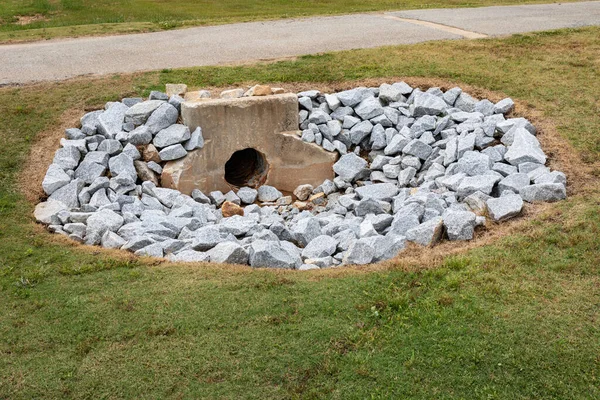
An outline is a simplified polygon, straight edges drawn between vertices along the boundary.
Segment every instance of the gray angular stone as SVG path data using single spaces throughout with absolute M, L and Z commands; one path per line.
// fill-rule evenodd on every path
M 84 139 L 87 135 L 79 129 L 75 128 L 69 128 L 65 130 L 65 135 L 67 139 L 72 140 Z
M 75 178 L 81 179 L 84 183 L 89 184 L 93 182 L 98 178 L 104 175 L 106 168 L 105 166 L 93 162 L 85 161 L 85 160 L 80 163 L 78 167 L 75 171 Z
M 364 171 L 368 164 L 368 162 L 360 157 L 353 153 L 348 153 L 348 154 L 341 156 L 339 160 L 333 165 L 333 169 L 336 174 L 346 182 L 352 182 L 358 177 L 362 175 Z
M 42 184 L 44 191 L 47 195 L 50 195 L 57 190 L 62 187 L 70 183 L 71 179 L 69 175 L 65 173 L 62 167 L 56 164 L 51 164 L 48 169 L 44 178 Z
M 169 98 L 169 96 L 165 93 L 158 91 L 151 91 L 149 98 L 151 100 L 158 100 L 167 101 Z
M 413 139 L 403 148 L 402 152 L 405 154 L 412 155 L 422 160 L 426 160 L 433 151 L 432 147 L 421 141 L 417 139 Z
M 249 253 L 249 262 L 252 267 L 257 268 L 272 268 L 293 269 L 300 266 L 302 262 L 298 254 L 289 251 L 278 242 L 261 240 L 256 240 L 251 244 Z
M 167 103 L 163 103 L 152 113 L 145 124 L 153 135 L 164 129 L 176 123 L 179 116 L 178 110 L 173 106 Z
M 352 144 L 360 144 L 363 140 L 365 138 L 369 135 L 373 128 L 373 125 L 369 120 L 360 122 L 353 126 L 350 130 L 350 136 Z
M 196 149 L 200 149 L 204 147 L 204 139 L 202 133 L 202 131 L 200 127 L 198 127 L 192 132 L 189 140 L 188 140 L 184 143 L 184 147 L 186 151 L 191 151 Z
M 116 102 L 111 104 L 108 109 L 98 116 L 97 129 L 98 132 L 107 138 L 114 138 L 121 130 L 125 118 L 125 114 L 128 109 L 128 107 L 122 103 Z
M 273 202 L 283 196 L 283 194 L 273 186 L 263 185 L 258 188 L 258 200 L 261 202 Z
M 370 198 L 381 201 L 391 201 L 392 198 L 398 194 L 398 189 L 396 185 L 391 183 L 378 183 L 376 184 L 368 185 L 356 188 L 356 192 L 361 199 Z
M 384 83 L 379 88 L 379 99 L 385 103 L 391 103 L 401 101 L 404 97 L 402 88 L 398 85 L 392 85 Z
M 158 148 L 164 148 L 172 145 L 181 143 L 189 140 L 191 136 L 189 128 L 187 126 L 180 124 L 175 124 L 163 129 L 157 133 L 153 140 L 153 144 Z
M 321 227 L 317 219 L 313 217 L 309 217 L 300 220 L 296 224 L 292 226 L 291 231 L 295 239 L 300 245 L 304 247 L 315 238 L 321 235 L 322 233 Z
M 501 193 L 507 190 L 513 191 L 515 193 L 519 193 L 520 190 L 530 184 L 530 179 L 528 175 L 524 173 L 515 173 L 506 177 L 499 182 L 498 183 L 498 192 Z
M 564 173 L 557 171 L 553 171 L 551 172 L 547 172 L 539 175 L 534 178 L 534 184 L 549 183 L 558 183 L 566 185 L 566 176 Z
M 135 255 L 138 256 L 157 257 L 160 258 L 164 256 L 164 252 L 162 247 L 160 243 L 154 243 L 152 244 L 147 246 L 134 252 Z
M 381 104 L 378 99 L 372 96 L 368 96 L 359 103 L 354 109 L 356 114 L 364 120 L 368 120 L 378 116 L 384 114 L 383 106 Z
M 159 156 L 162 161 L 167 161 L 179 159 L 186 156 L 187 152 L 184 147 L 180 144 L 175 144 L 164 148 L 159 152 Z
M 461 109 L 463 111 L 468 112 L 472 112 L 475 110 L 475 106 L 477 102 L 478 101 L 471 96 L 464 92 L 461 92 L 459 96 L 457 98 L 454 103 L 454 107 Z
M 560 183 L 541 183 L 523 187 L 519 192 L 522 199 L 530 203 L 537 202 L 553 202 L 565 199 L 566 197 L 566 189 L 564 185 Z
M 114 232 L 110 231 L 106 231 L 102 236 L 101 241 L 101 246 L 105 248 L 112 249 L 118 249 L 125 245 L 127 241 Z
M 257 224 L 253 219 L 236 215 L 232 216 L 227 218 L 223 218 L 218 226 L 221 232 L 230 233 L 235 236 L 238 237 L 245 235 Z
M 327 235 L 320 235 L 315 238 L 308 243 L 306 247 L 302 251 L 302 258 L 318 258 L 325 257 L 333 255 L 336 252 L 338 241 L 332 237 Z
M 229 241 L 218 243 L 214 248 L 213 248 L 207 252 L 210 258 L 211 262 L 223 263 L 238 264 L 248 264 L 248 258 L 249 254 L 242 246 L 237 243 Z
M 505 160 L 509 162 L 512 165 L 518 165 L 525 162 L 532 162 L 541 164 L 545 164 L 546 160 L 546 157 L 540 146 L 539 142 L 533 135 L 523 128 L 519 128 L 515 130 L 513 143 L 508 148 L 508 150 L 504 156 Z
M 309 123 L 313 123 L 318 125 L 321 124 L 325 124 L 329 121 L 331 121 L 331 117 L 324 111 L 319 109 L 315 109 L 317 110 L 314 110 L 309 114 L 308 119 Z
M 256 200 L 258 195 L 258 191 L 255 189 L 247 187 L 243 187 L 238 190 L 237 195 L 240 199 L 242 203 L 247 204 L 253 204 Z
M 393 136 L 391 140 L 384 150 L 384 154 L 388 156 L 393 156 L 401 153 L 406 146 L 411 143 L 411 139 L 401 134 L 398 134 Z
M 77 148 L 73 147 L 64 147 L 58 149 L 55 153 L 53 160 L 53 164 L 55 164 L 59 166 L 65 170 L 75 169 L 79 163 L 81 158 L 81 154 Z
M 125 154 L 129 155 L 133 160 L 138 160 L 142 157 L 140 153 L 135 146 L 130 143 L 127 143 L 124 147 L 122 152 Z
M 478 176 L 465 177 L 461 182 L 458 188 L 458 193 L 459 197 L 464 198 L 475 192 L 480 191 L 485 194 L 490 195 L 495 185 L 500 179 L 498 176 L 492 175 L 476 175 Z
M 99 145 L 97 149 L 99 151 L 105 152 L 112 156 L 119 154 L 122 151 L 123 147 L 121 143 L 117 140 L 113 139 L 107 139 L 102 141 Z
M 128 142 L 134 145 L 145 145 L 149 144 L 152 140 L 153 136 L 147 126 L 141 125 L 129 133 L 127 139 Z
M 153 112 L 165 102 L 164 100 L 147 100 L 149 101 L 140 102 L 133 105 L 129 107 L 125 113 L 125 121 L 134 123 L 135 125 L 139 125 L 144 124 Z
M 214 204 L 218 207 L 220 207 L 226 200 L 225 196 L 224 195 L 221 191 L 212 191 L 214 192 L 210 192 L 208 197 L 212 202 Z
M 124 220 L 122 216 L 108 209 L 102 209 L 92 214 L 87 220 L 87 232 L 85 240 L 86 244 L 100 244 L 103 235 L 108 231 L 117 232 L 123 224 Z
M 474 229 L 476 222 L 476 214 L 468 211 L 458 211 L 448 210 L 443 216 L 443 222 L 448 237 L 450 241 L 463 240 L 472 240 L 474 233 Z
M 506 114 L 507 113 L 511 111 L 514 107 L 514 101 L 510 98 L 506 98 L 494 104 L 494 113 Z
M 344 106 L 353 107 L 358 104 L 366 98 L 372 96 L 372 92 L 367 88 L 363 87 L 360 87 L 349 90 L 340 92 L 335 94 L 336 96 Z
M 175 254 L 171 254 L 167 257 L 169 261 L 176 262 L 207 262 L 211 260 L 209 254 L 203 252 L 192 250 L 184 250 Z
M 425 246 L 433 246 L 441 240 L 443 233 L 443 228 L 444 226 L 442 217 L 435 217 L 413 228 L 409 229 L 406 233 L 407 240 Z
M 220 231 L 218 227 L 214 225 L 210 225 L 208 226 L 202 227 L 192 232 L 192 249 L 199 251 L 206 251 L 211 249 L 219 243 L 223 241 Z
M 375 255 L 375 250 L 369 243 L 368 237 L 363 239 L 359 239 L 353 242 L 345 253 L 342 262 L 343 264 L 354 265 L 365 265 L 373 262 Z
M 60 224 L 60 220 L 58 218 L 58 214 L 64 211 L 68 211 L 69 207 L 60 201 L 51 199 L 48 199 L 48 201 L 39 203 L 35 206 L 34 215 L 35 219 L 39 222 L 47 225 L 54 224 Z
M 417 171 L 415 168 L 411 167 L 406 167 L 408 168 L 405 168 L 401 171 L 400 172 L 398 176 L 398 186 L 401 187 L 405 187 L 409 185 L 412 180 L 416 175 Z
M 50 195 L 49 200 L 53 200 L 61 202 L 71 209 L 74 208 L 78 208 L 80 204 L 78 198 L 79 193 L 83 188 L 85 184 L 82 180 L 78 179 L 74 179 L 69 183 L 57 189 Z
M 109 168 L 110 172 L 113 177 L 117 176 L 122 175 L 129 177 L 135 182 L 137 178 L 137 174 L 136 170 L 134 166 L 133 160 L 128 154 L 122 153 L 109 159 Z
M 458 161 L 456 169 L 457 172 L 461 172 L 469 176 L 482 175 L 491 169 L 493 164 L 488 155 L 479 152 L 473 151 L 466 151 L 462 157 Z
M 496 198 L 491 198 L 486 201 L 486 204 L 489 216 L 495 221 L 501 221 L 509 219 L 518 215 L 521 213 L 523 206 L 523 199 L 517 194 L 509 194 Z
M 433 115 L 438 115 L 444 112 L 448 107 L 445 101 L 441 98 L 434 95 L 427 93 L 419 92 L 414 95 L 414 116 Z

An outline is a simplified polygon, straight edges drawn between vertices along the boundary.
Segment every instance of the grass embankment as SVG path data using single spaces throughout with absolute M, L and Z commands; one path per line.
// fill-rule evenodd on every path
M 435 0 L 427 3 L 417 0 L 317 0 L 310 1 L 298 0 L 209 0 L 205 1 L 183 0 L 130 0 L 124 1 L 102 0 L 0 0 L 0 42 L 16 42 L 55 38 L 157 31 L 185 27 L 284 18 L 380 11 L 431 8 L 472 7 L 498 5 L 545 3 L 548 0 Z
M 600 397 L 599 315 L 600 309 L 600 193 L 599 189 L 600 133 L 599 106 L 600 28 L 589 28 L 477 41 L 443 42 L 311 56 L 291 62 L 239 67 L 205 68 L 149 73 L 0 90 L 0 260 L 0 398 L 257 398 L 588 399 Z M 501 240 L 448 257 L 430 257 L 427 263 L 397 263 L 368 273 L 346 270 L 299 273 L 204 265 L 181 266 L 147 262 L 112 253 L 63 244 L 31 222 L 32 206 L 17 189 L 17 176 L 40 132 L 58 127 L 63 111 L 76 109 L 75 114 L 126 95 L 143 94 L 168 82 L 184 82 L 199 87 L 261 82 L 309 82 L 335 86 L 344 81 L 388 76 L 432 77 L 505 93 L 531 105 L 531 109 L 556 127 L 557 136 L 579 168 L 576 193 L 563 202 L 547 206 L 530 221 L 513 223 Z

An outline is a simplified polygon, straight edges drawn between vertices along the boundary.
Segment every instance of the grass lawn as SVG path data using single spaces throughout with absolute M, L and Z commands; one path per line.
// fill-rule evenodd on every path
M 275 399 L 306 398 L 349 399 L 382 398 L 447 399 L 600 399 L 600 113 L 600 28 L 584 28 L 485 40 L 438 42 L 309 56 L 293 61 L 234 67 L 216 67 L 175 70 L 0 89 L 0 318 L 0 399 L 63 398 L 172 398 Z M 129 95 L 144 94 L 169 82 L 184 82 L 195 87 L 220 86 L 274 81 L 283 85 L 347 85 L 346 81 L 387 77 L 428 77 L 499 92 L 514 97 L 546 122 L 541 140 L 552 131 L 579 171 L 569 177 L 571 194 L 566 201 L 542 207 L 527 221 L 516 221 L 490 230 L 505 231 L 497 241 L 480 242 L 446 257 L 439 251 L 365 271 L 349 269 L 300 273 L 207 265 L 174 265 L 66 244 L 31 222 L 33 206 L 17 188 L 17 180 L 31 146 L 45 133 L 60 126 L 62 112 L 79 117 L 86 109 Z
M 213 0 L 48 0 L 0 0 L 0 43 L 65 37 L 155 31 L 190 26 L 319 15 L 329 15 L 349 13 L 429 8 L 468 7 L 520 4 L 545 3 L 549 0 L 435 0 L 429 3 L 418 0 Z

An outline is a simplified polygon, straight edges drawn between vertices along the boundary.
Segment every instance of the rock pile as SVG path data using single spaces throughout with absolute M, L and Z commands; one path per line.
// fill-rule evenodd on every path
M 317 189 L 304 184 L 287 196 L 273 187 L 241 188 L 236 191 L 203 193 L 196 189 L 190 196 L 158 185 L 163 162 L 185 157 L 188 151 L 204 146 L 201 129 L 193 131 L 178 123 L 179 108 L 186 90 L 185 84 L 166 88 L 170 95 L 154 91 L 147 100 L 127 98 L 81 117 L 81 127 L 68 129 L 42 184 L 49 199 L 37 205 L 34 216 L 51 230 L 87 244 L 127 250 L 139 255 L 165 257 L 175 261 L 206 261 L 248 264 L 254 267 L 309 269 L 348 264 L 366 264 L 392 258 L 405 248 L 407 241 L 429 247 L 443 239 L 468 241 L 487 217 L 498 222 L 519 215 L 525 202 L 556 201 L 566 198 L 566 176 L 545 166 L 546 157 L 536 136 L 536 128 L 524 118 L 505 118 L 515 104 L 508 98 L 494 104 L 488 100 L 476 100 L 456 87 L 445 92 L 436 87 L 422 92 L 402 82 L 373 88 L 362 87 L 329 95 L 309 90 L 298 94 L 301 140 L 341 154 L 334 166 L 335 180 L 323 182 Z M 272 88 L 257 85 L 252 89 L 223 92 L 220 97 L 273 94 Z M 208 93 L 192 92 L 192 98 L 207 97 Z

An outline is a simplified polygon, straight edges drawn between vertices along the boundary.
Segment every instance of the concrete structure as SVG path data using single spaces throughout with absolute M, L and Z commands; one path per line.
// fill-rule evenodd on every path
M 206 193 L 216 190 L 224 192 L 244 186 L 257 187 L 263 184 L 272 185 L 285 192 L 292 192 L 298 185 L 307 184 L 318 186 L 326 179 L 334 179 L 333 164 L 337 158 L 337 153 L 329 153 L 319 146 L 301 141 L 298 129 L 298 100 L 295 94 L 277 95 L 228 99 L 204 99 L 182 103 L 182 122 L 193 130 L 201 126 L 205 142 L 204 147 L 189 153 L 186 157 L 166 164 L 161 177 L 161 186 L 176 189 L 188 195 L 195 187 Z

